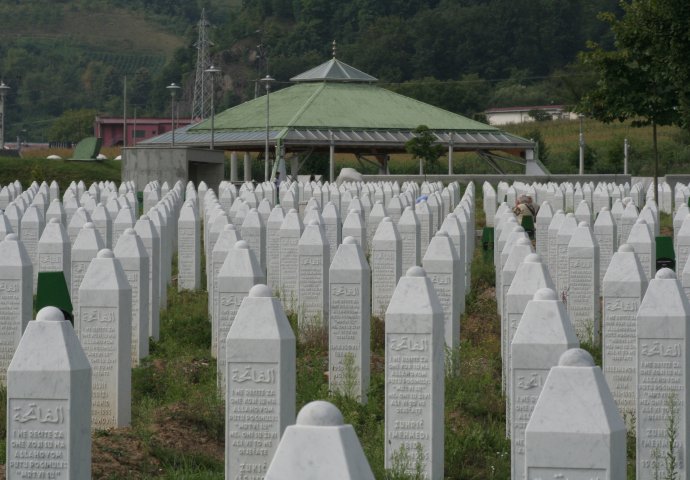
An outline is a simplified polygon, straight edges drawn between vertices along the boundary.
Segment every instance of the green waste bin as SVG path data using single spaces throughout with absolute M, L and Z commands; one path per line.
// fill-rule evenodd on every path
M 53 306 L 59 308 L 63 313 L 66 319 L 73 323 L 73 307 L 71 302 L 70 295 L 63 272 L 59 271 L 56 272 L 39 272 L 38 275 L 36 301 L 36 312 L 44 307 L 49 306 Z
M 656 238 L 656 270 L 663 268 L 669 268 L 675 270 L 676 261 L 675 258 L 675 254 L 673 246 L 673 240 L 671 237 L 661 236 Z

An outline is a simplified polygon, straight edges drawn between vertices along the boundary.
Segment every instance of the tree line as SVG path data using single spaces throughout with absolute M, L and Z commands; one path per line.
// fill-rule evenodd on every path
M 146 64 L 131 69 L 137 62 L 124 62 L 115 55 L 95 57 L 87 47 L 68 38 L 58 41 L 16 37 L 0 43 L 0 76 L 15 83 L 8 101 L 10 134 L 26 127 L 51 140 L 69 140 L 57 137 L 59 129 L 49 130 L 52 120 L 69 110 L 85 109 L 121 116 L 123 79 L 127 73 L 130 110 L 137 109 L 137 115 L 169 115 L 169 97 L 164 87 L 173 81 L 183 85 L 183 105 L 190 104 L 194 81 L 196 24 L 204 7 L 211 24 L 212 58 L 230 81 L 218 90 L 216 105 L 220 110 L 254 97 L 257 78 L 269 73 L 280 82 L 276 88 L 287 86 L 290 77 L 331 58 L 333 40 L 337 40 L 337 57 L 378 78 L 382 86 L 472 118 L 490 106 L 577 103 L 595 81 L 591 69 L 576 60 L 590 40 L 607 49 L 613 47 L 614 36 L 609 24 L 596 17 L 599 12 L 610 12 L 616 18 L 623 12 L 617 0 L 356 0 L 334 2 L 327 0 L 260 0 L 244 1 L 198 0 L 87 0 L 67 1 L 29 0 L 21 3 L 22 18 L 30 19 L 33 12 L 44 12 L 36 17 L 50 29 L 50 10 L 58 19 L 70 12 L 64 8 L 122 8 L 131 10 L 183 37 L 186 43 L 164 64 Z M 0 0 L 0 11 L 15 7 L 16 1 Z M 136 47 L 127 54 L 140 55 Z

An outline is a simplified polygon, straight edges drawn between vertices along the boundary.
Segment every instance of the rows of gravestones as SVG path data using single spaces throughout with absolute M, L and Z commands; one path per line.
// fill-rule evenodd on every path
M 129 425 L 131 414 L 131 367 L 148 354 L 148 337 L 159 339 L 160 308 L 165 308 L 173 252 L 178 251 L 179 289 L 199 289 L 201 254 L 205 250 L 213 353 L 218 359 L 218 386 L 226 401 L 226 474 L 232 476 L 247 473 L 270 477 L 269 465 L 285 428 L 295 420 L 295 340 L 284 311 L 297 312 L 300 334 L 314 328 L 328 330 L 330 387 L 366 402 L 369 374 L 370 313 L 386 318 L 386 464 L 400 451 L 423 449 L 425 475 L 430 479 L 443 477 L 443 374 L 445 349 L 458 347 L 471 256 L 474 246 L 474 187 L 471 183 L 461 197 L 458 185 L 395 183 L 324 185 L 318 183 L 246 184 L 240 188 L 221 182 L 218 195 L 204 184 L 145 185 L 141 206 L 132 184 L 95 183 L 87 190 L 82 182 L 70 184 L 61 199 L 57 184 L 32 184 L 25 192 L 17 182 L 0 189 L 2 199 L 0 257 L 0 315 L 3 320 L 3 375 L 7 372 L 9 425 L 8 438 L 27 438 L 59 427 L 61 442 L 12 442 L 7 458 L 61 458 L 60 462 L 9 461 L 7 478 L 39 476 L 89 477 L 90 440 L 84 431 Z M 357 478 L 372 477 L 355 436 L 332 406 L 317 404 L 300 413 L 293 432 L 299 438 L 300 426 L 322 426 L 343 433 L 347 457 L 332 461 L 356 465 Z M 45 307 L 31 323 L 31 300 L 41 272 L 63 272 L 73 306 Z M 57 378 L 68 379 L 57 390 L 53 385 Z M 27 369 L 35 374 L 32 381 L 23 380 Z M 28 360 L 41 351 L 41 361 Z M 67 327 L 72 313 L 74 329 Z M 302 478 L 298 470 L 289 478 Z
M 683 225 L 690 234 L 687 203 L 690 189 L 681 183 L 675 188 L 674 242 L 677 254 L 676 274 L 669 268 L 657 268 L 656 242 L 666 240 L 659 236 L 660 212 L 673 213 L 670 187 L 665 182 L 659 185 L 659 207 L 650 188 L 646 192 L 642 185 L 588 184 L 499 183 L 496 189 L 486 182 L 482 188 L 487 225 L 493 225 L 497 305 L 501 315 L 503 371 L 506 402 L 506 432 L 511 438 L 511 478 L 626 478 L 626 430 L 636 437 L 636 478 L 686 478 L 688 432 L 686 427 L 688 322 L 690 312 L 686 279 L 688 237 L 683 235 Z M 531 196 L 540 206 L 535 220 L 534 241 L 516 219 L 512 206 L 522 193 Z M 576 348 L 581 344 L 597 347 L 601 340 L 602 369 L 595 367 L 591 355 Z
M 357 478 L 372 477 L 358 444 L 333 406 L 319 403 L 305 407 L 294 424 L 295 340 L 284 311 L 297 312 L 300 334 L 312 328 L 328 328 L 330 387 L 367 401 L 369 313 L 386 317 L 385 449 L 387 466 L 398 451 L 421 449 L 426 478 L 443 477 L 443 388 L 445 347 L 457 347 L 474 236 L 474 186 L 470 184 L 461 199 L 458 185 L 396 183 L 328 185 L 283 182 L 278 189 L 270 183 L 240 187 L 221 182 L 218 195 L 204 185 L 145 186 L 142 216 L 132 184 L 70 185 L 60 202 L 56 186 L 32 184 L 24 193 L 17 182 L 1 189 L 8 201 L 0 220 L 5 238 L 0 244 L 2 315 L 6 322 L 3 356 L 8 386 L 8 438 L 27 439 L 37 432 L 66 440 L 41 443 L 8 441 L 8 459 L 57 458 L 69 460 L 38 465 L 26 460 L 8 461 L 8 477 L 80 475 L 89 469 L 84 429 L 128 425 L 130 416 L 131 367 L 146 354 L 145 339 L 159 336 L 159 308 L 165 305 L 173 252 L 178 251 L 181 290 L 200 288 L 201 242 L 206 250 L 210 318 L 214 335 L 212 351 L 218 359 L 218 386 L 226 401 L 226 474 L 304 476 L 293 456 L 359 471 Z M 625 473 L 625 413 L 637 426 L 638 478 L 651 478 L 668 448 L 682 476 L 686 467 L 686 322 L 690 309 L 682 284 L 670 269 L 656 271 L 654 242 L 659 229 L 659 209 L 649 194 L 641 211 L 641 185 L 498 185 L 498 193 L 487 183 L 483 188 L 485 209 L 504 195 L 509 201 L 523 192 L 542 200 L 536 223 L 536 254 L 527 233 L 504 202 L 486 217 L 495 227 L 496 296 L 502 323 L 502 348 L 507 427 L 512 443 L 513 478 L 538 478 L 568 474 L 581 478 L 621 478 Z M 29 324 L 31 298 L 39 272 L 63 271 L 75 306 L 74 330 L 67 329 L 64 313 L 48 307 Z M 602 304 L 603 308 L 603 373 L 577 345 L 598 342 Z M 326 438 L 335 430 L 349 447 L 343 457 L 325 459 Z M 682 220 L 677 232 L 678 268 L 684 270 L 688 259 Z M 323 427 L 324 443 L 304 448 L 314 426 Z M 668 420 L 675 417 L 675 435 L 669 447 Z M 687 198 L 687 187 L 679 187 L 676 198 Z M 56 378 L 69 379 L 55 389 Z M 603 259 L 602 248 L 610 248 L 608 259 Z M 667 189 L 661 184 L 661 205 Z

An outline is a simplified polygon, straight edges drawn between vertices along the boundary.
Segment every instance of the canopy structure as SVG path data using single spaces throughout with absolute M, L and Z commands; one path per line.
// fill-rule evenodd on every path
M 414 131 L 419 125 L 427 125 L 440 144 L 448 145 L 449 157 L 453 151 L 475 151 L 490 159 L 492 151 L 502 151 L 529 159 L 535 147 L 533 142 L 468 118 L 396 93 L 376 85 L 377 79 L 334 58 L 327 62 L 292 78 L 294 85 L 268 94 L 268 103 L 265 95 L 238 105 L 216 115 L 214 120 L 213 135 L 215 148 L 235 151 L 260 152 L 264 150 L 267 139 L 277 158 L 293 154 L 293 174 L 296 174 L 295 157 L 316 151 L 334 152 L 355 154 L 359 157 L 371 156 L 378 160 L 382 173 L 386 171 L 388 155 L 395 153 L 405 153 L 405 143 L 415 136 Z M 211 145 L 212 121 L 207 119 L 199 123 L 176 130 L 175 141 L 178 146 L 203 147 Z M 169 133 L 141 142 L 140 147 L 170 144 L 172 135 Z M 267 129 L 267 110 L 269 119 Z

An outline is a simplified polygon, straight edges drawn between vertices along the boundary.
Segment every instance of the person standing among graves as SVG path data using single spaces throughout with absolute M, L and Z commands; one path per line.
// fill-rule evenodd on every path
M 528 216 L 533 218 L 537 218 L 536 217 L 538 210 L 533 204 L 532 198 L 527 195 L 523 194 L 518 196 L 516 200 L 516 204 L 513 211 L 517 217 L 518 226 L 522 223 L 523 217 Z

